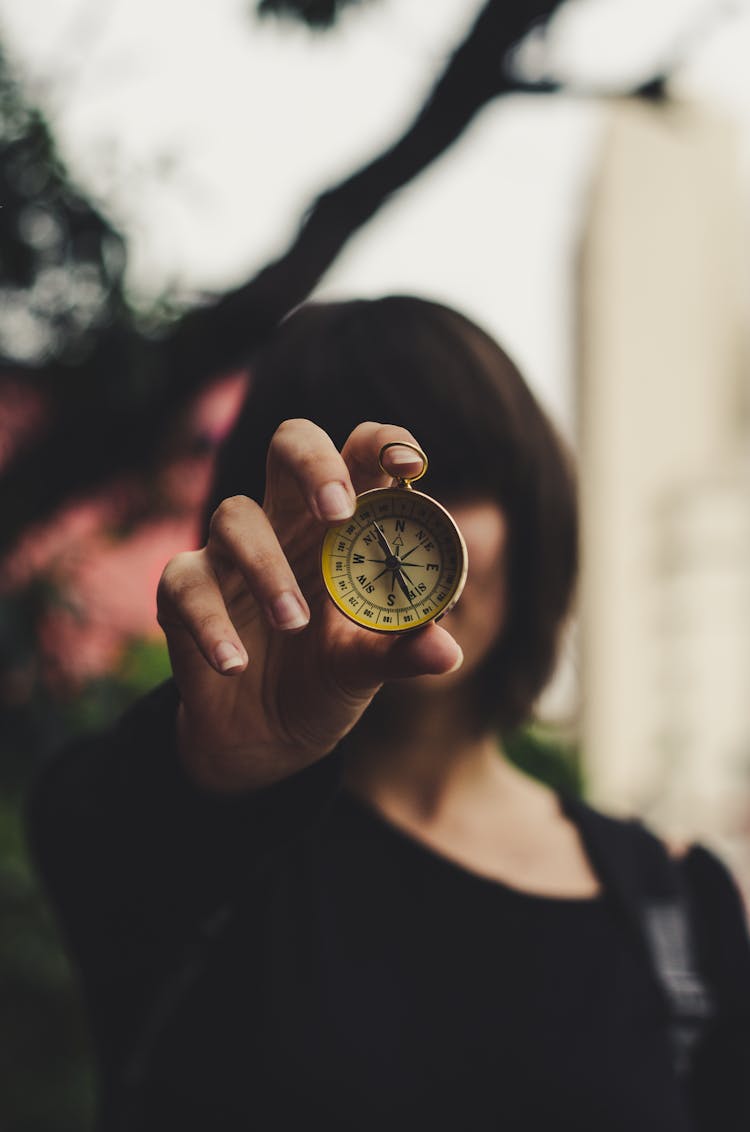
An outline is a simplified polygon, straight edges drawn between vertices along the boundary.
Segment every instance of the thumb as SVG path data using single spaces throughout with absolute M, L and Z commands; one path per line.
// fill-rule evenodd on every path
M 345 681 L 347 687 L 356 692 L 370 690 L 390 680 L 429 675 L 443 675 L 457 670 L 463 662 L 463 653 L 456 641 L 446 630 L 433 623 L 422 629 L 393 638 L 380 638 L 376 649 L 371 648 L 371 637 L 355 656 L 350 656 Z

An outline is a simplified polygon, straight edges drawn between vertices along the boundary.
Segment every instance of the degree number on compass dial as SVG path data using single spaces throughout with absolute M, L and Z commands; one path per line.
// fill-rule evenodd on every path
M 323 577 L 328 593 L 339 610 L 359 625 L 378 632 L 404 632 L 418 628 L 444 615 L 458 600 L 466 578 L 467 556 L 463 538 L 449 513 L 433 499 L 416 490 L 393 487 L 366 492 L 358 497 L 356 509 L 352 518 L 328 530 L 323 541 L 321 560 Z

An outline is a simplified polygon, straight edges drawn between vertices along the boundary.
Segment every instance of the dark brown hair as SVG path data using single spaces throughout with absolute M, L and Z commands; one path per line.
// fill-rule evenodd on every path
M 341 447 L 351 431 L 365 419 L 408 427 L 429 455 L 430 467 L 424 490 L 441 500 L 491 496 L 503 507 L 508 523 L 508 619 L 500 639 L 476 678 L 477 704 L 483 723 L 494 719 L 504 732 L 524 721 L 554 668 L 560 631 L 571 602 L 577 569 L 578 527 L 575 477 L 568 452 L 509 357 L 487 334 L 455 310 L 417 298 L 396 296 L 381 299 L 307 305 L 294 312 L 252 361 L 252 387 L 236 425 L 220 453 L 209 512 L 226 496 L 243 493 L 261 501 L 264 493 L 266 448 L 281 420 L 299 416 L 313 420 Z

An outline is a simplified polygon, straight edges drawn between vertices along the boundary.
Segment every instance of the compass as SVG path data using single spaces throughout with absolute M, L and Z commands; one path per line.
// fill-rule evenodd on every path
M 337 608 L 352 621 L 367 629 L 384 633 L 404 633 L 438 620 L 456 604 L 465 583 L 468 564 L 465 542 L 449 512 L 435 500 L 411 486 L 427 472 L 428 462 L 425 453 L 414 445 L 399 441 L 384 446 L 378 456 L 382 471 L 384 453 L 391 447 L 407 447 L 419 454 L 423 466 L 416 476 L 395 478 L 390 487 L 363 492 L 357 498 L 353 517 L 328 529 L 321 549 L 321 566 L 326 589 Z

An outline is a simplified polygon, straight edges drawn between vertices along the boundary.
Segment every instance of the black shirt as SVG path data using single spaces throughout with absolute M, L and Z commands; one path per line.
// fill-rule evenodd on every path
M 608 893 L 588 901 L 532 896 L 466 870 L 407 835 L 340 787 L 335 757 L 253 797 L 218 798 L 202 793 L 185 779 L 172 746 L 173 692 L 163 690 L 133 713 L 114 739 L 83 743 L 49 770 L 38 787 L 32 813 L 38 857 L 62 914 L 83 979 L 100 1052 L 111 1128 L 128 1095 L 134 1128 L 156 1128 L 372 1130 L 441 1129 L 595 1132 L 693 1132 L 685 1097 L 672 1068 L 665 1013 L 643 956 L 633 947 Z M 123 1091 L 123 1072 L 136 1082 Z

